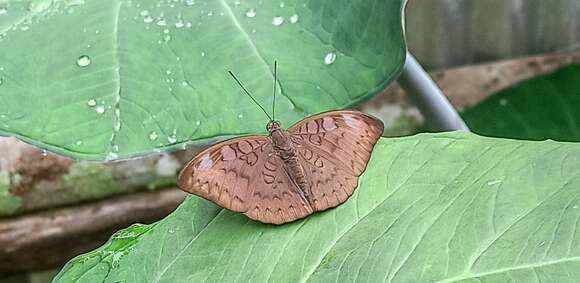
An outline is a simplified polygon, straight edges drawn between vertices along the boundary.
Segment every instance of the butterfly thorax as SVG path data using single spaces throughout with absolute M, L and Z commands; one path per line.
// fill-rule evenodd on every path
M 310 196 L 310 189 L 307 184 L 304 169 L 298 160 L 298 156 L 289 134 L 285 129 L 279 127 L 270 131 L 270 135 L 275 153 L 284 163 L 284 169 L 290 178 L 300 190 L 298 192 L 306 203 L 310 206 L 309 209 L 312 209 L 312 204 Z

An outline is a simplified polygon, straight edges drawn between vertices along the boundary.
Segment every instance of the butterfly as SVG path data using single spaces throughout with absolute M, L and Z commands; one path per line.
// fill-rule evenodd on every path
M 303 218 L 313 213 L 335 207 L 345 202 L 352 194 L 358 185 L 358 178 L 365 170 L 375 144 L 383 133 L 383 123 L 376 118 L 358 111 L 340 110 L 320 113 L 303 119 L 286 130 L 281 125 L 279 121 L 271 119 L 266 127 L 269 135 L 254 135 L 235 138 L 218 143 L 198 153 L 180 172 L 177 184 L 182 190 L 201 197 L 229 210 L 242 213 L 250 218 L 264 223 L 281 224 Z M 236 77 L 230 72 L 232 76 L 244 90 L 251 97 Z

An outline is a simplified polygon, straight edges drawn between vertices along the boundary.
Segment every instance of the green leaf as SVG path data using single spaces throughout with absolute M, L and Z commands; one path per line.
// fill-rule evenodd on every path
M 486 138 L 464 133 L 424 134 L 406 138 L 381 139 L 375 149 L 367 170 L 360 180 L 359 187 L 347 202 L 335 209 L 312 215 L 306 219 L 281 226 L 264 225 L 250 220 L 242 215 L 219 209 L 196 197 L 190 197 L 173 213 L 137 239 L 131 251 L 123 251 L 115 265 L 86 260 L 96 253 L 104 258 L 103 248 L 86 256 L 81 256 L 68 263 L 56 278 L 55 282 L 91 282 L 88 278 L 96 278 L 94 282 L 267 282 L 349 282 L 353 281 L 368 282 L 504 282 L 512 280 L 519 282 L 574 282 L 580 275 L 580 232 L 577 228 L 580 215 L 580 145 L 550 141 L 534 142 Z
M 552 139 L 562 141 L 580 141 L 580 89 L 578 81 L 580 77 L 580 65 L 569 65 L 550 74 L 541 76 L 531 79 L 499 92 L 472 108 L 465 111 L 462 115 L 471 130 L 479 134 L 489 136 L 534 140 Z
M 231 69 L 268 111 L 272 102 L 273 60 L 279 60 L 279 84 L 282 94 L 277 97 L 277 117 L 287 126 L 307 115 L 325 110 L 346 107 L 369 98 L 387 85 L 399 72 L 405 57 L 405 46 L 401 24 L 403 0 L 368 1 L 364 0 L 289 1 L 233 0 L 130 1 L 116 0 L 2 0 L 0 4 L 0 83 L 0 135 L 11 135 L 33 144 L 74 158 L 99 160 L 125 158 L 146 154 L 156 150 L 169 150 L 225 136 L 263 132 L 267 119 L 226 73 Z

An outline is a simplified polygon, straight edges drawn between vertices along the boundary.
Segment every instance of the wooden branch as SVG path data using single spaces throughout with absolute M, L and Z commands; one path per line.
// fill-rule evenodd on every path
M 176 208 L 178 204 L 182 202 L 186 194 L 178 189 L 168 189 L 155 192 L 143 192 L 98 202 L 40 212 L 34 214 L 21 216 L 10 219 L 0 220 L 0 272 L 35 270 L 53 267 L 60 265 L 77 255 L 93 249 L 101 245 L 115 232 L 134 223 L 150 223 L 164 217 Z

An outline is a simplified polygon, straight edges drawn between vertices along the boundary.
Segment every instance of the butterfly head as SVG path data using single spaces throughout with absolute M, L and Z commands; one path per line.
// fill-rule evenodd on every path
M 269 133 L 271 133 L 281 128 L 281 125 L 279 121 L 275 121 L 273 120 L 267 124 L 266 129 L 267 129 Z

